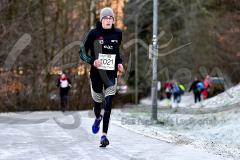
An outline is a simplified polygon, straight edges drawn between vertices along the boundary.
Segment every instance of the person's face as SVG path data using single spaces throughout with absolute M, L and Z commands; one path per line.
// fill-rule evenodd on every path
M 103 17 L 102 20 L 102 27 L 105 29 L 111 29 L 113 24 L 114 24 L 114 18 L 110 16 L 105 16 L 107 17 Z
M 62 73 L 61 78 L 65 78 L 66 76 L 67 75 L 63 74 Z

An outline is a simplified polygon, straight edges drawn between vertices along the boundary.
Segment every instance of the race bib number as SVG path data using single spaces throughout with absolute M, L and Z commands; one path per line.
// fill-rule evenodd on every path
M 98 60 L 99 58 L 102 62 L 102 63 L 101 67 L 97 67 L 100 69 L 105 70 L 115 70 L 115 59 L 116 55 L 114 54 L 103 54 L 99 53 L 99 55 Z

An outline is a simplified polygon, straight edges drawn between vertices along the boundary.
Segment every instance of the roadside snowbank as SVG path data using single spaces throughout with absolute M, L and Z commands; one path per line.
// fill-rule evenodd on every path
M 135 113 L 134 109 L 114 110 L 112 116 L 112 122 L 120 126 L 140 134 L 158 139 L 172 143 L 181 144 L 187 144 L 195 146 L 197 148 L 201 148 L 213 153 L 218 154 L 236 159 L 240 159 L 240 131 L 240 124 L 238 123 L 240 120 L 240 112 L 239 107 L 236 109 L 228 112 L 222 113 L 209 114 L 199 115 L 191 115 L 187 114 L 183 115 L 177 114 L 168 114 L 170 113 L 162 114 L 162 113 L 158 115 L 159 119 L 159 123 L 152 122 L 149 118 L 151 114 L 145 111 L 141 112 L 139 110 Z
M 183 109 L 183 112 L 174 111 L 169 109 L 172 104 L 167 101 L 166 99 L 162 101 L 158 101 L 158 107 L 162 109 L 158 113 L 158 123 L 153 122 L 150 120 L 151 114 L 151 98 L 146 98 L 141 101 L 142 106 L 122 109 L 113 111 L 112 119 L 114 123 L 120 126 L 144 135 L 173 143 L 184 144 L 188 144 L 219 154 L 236 159 L 240 159 L 240 112 L 240 85 L 237 85 L 216 96 L 194 105 L 192 95 L 187 94 L 183 97 L 182 102 L 177 106 Z M 184 113 L 184 108 L 190 110 L 199 109 L 205 109 L 205 114 L 199 114 L 202 112 L 191 112 L 194 114 Z M 211 112 L 213 108 L 217 110 Z M 224 110 L 220 110 L 220 108 L 224 108 Z
M 180 103 L 177 105 L 173 103 L 173 100 L 170 101 L 166 99 L 159 101 L 158 99 L 158 107 L 161 108 L 170 108 L 172 105 L 172 107 L 191 108 L 216 108 L 230 105 L 238 103 L 240 103 L 240 85 L 237 85 L 228 89 L 224 92 L 216 96 L 203 101 L 200 103 L 194 104 L 193 94 L 187 93 L 185 93 L 182 97 L 181 103 Z M 141 100 L 140 99 L 140 104 L 147 106 L 151 106 L 152 100 L 151 102 L 151 97 L 148 97 Z

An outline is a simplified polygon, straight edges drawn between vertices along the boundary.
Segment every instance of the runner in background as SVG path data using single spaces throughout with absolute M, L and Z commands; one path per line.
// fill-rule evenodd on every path
M 61 88 L 60 89 L 60 98 L 61 108 L 62 112 L 65 112 L 68 107 L 68 94 L 69 90 L 71 87 L 71 83 L 70 79 L 65 75 L 67 74 L 62 73 L 59 78 L 57 82 L 57 87 Z

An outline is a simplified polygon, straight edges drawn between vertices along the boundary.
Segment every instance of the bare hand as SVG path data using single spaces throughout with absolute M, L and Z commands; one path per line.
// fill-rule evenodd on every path
M 98 59 L 95 60 L 93 65 L 97 68 L 101 66 L 102 65 L 102 61 Z
M 118 64 L 118 71 L 122 73 L 124 70 L 123 65 L 122 64 Z

